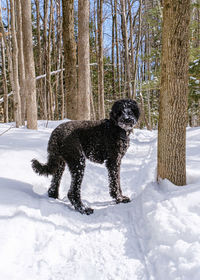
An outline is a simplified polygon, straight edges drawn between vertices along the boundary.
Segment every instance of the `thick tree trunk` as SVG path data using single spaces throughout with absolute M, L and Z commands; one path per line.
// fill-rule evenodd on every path
M 79 0 L 78 5 L 78 109 L 78 113 L 77 118 L 80 120 L 89 120 L 90 118 L 90 67 L 89 62 L 90 64 L 89 47 L 89 0 Z
M 63 44 L 64 48 L 65 68 L 65 76 L 66 98 L 66 107 L 65 105 L 66 112 L 66 116 L 71 119 L 76 119 L 77 117 L 77 83 L 76 60 L 76 44 L 74 36 L 74 2 L 73 0 L 69 0 L 67 1 L 62 1 L 63 15 Z
M 37 113 L 36 92 L 35 66 L 33 54 L 32 33 L 32 29 L 31 8 L 31 1 L 29 0 L 21 0 L 22 10 L 22 20 L 23 42 L 24 57 L 25 69 L 25 81 L 26 79 L 25 85 L 27 101 L 27 128 L 32 129 L 37 129 Z
M 190 3 L 190 0 L 185 0 L 181 1 L 177 0 L 164 0 L 163 19 L 162 50 L 162 62 L 160 102 L 159 113 L 158 146 L 158 179 L 162 178 L 162 179 L 166 178 L 176 185 L 186 185 L 186 135 L 187 113 L 188 76 L 188 60 L 189 38 Z

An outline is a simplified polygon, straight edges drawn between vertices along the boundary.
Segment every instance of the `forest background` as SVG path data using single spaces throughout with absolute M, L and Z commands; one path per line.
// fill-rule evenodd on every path
M 149 129 L 157 128 L 158 122 L 158 112 L 160 88 L 162 29 L 162 1 L 156 0 L 95 0 L 90 2 L 89 26 L 90 92 L 89 102 L 91 119 L 98 119 L 108 115 L 112 102 L 118 98 L 133 97 L 140 103 L 142 115 L 139 126 Z M 36 82 L 37 114 L 38 119 L 56 120 L 66 118 L 76 119 L 77 107 L 73 108 L 74 114 L 70 113 L 68 106 L 70 99 L 66 92 L 65 68 L 66 64 L 64 53 L 63 36 L 64 32 L 63 27 L 63 9 L 61 0 L 33 0 L 31 6 L 32 44 Z M 23 52 L 22 35 L 26 33 L 22 22 L 25 5 L 20 12 L 19 5 L 20 1 L 2 0 L 0 8 L 0 122 L 15 121 L 15 112 L 20 100 L 22 117 L 21 124 L 25 124 L 28 104 L 26 90 L 23 86 L 24 72 L 22 65 L 23 61 L 22 56 Z M 188 125 L 193 126 L 200 126 L 200 0 L 192 0 L 191 4 L 190 35 L 189 78 L 188 113 Z M 70 1 L 74 9 L 71 14 L 73 18 L 73 31 L 75 50 L 76 75 L 74 85 L 75 91 L 69 93 L 76 97 L 78 85 L 78 40 L 79 36 L 78 27 L 78 0 Z M 15 98 L 16 82 L 19 86 L 19 100 Z M 16 51 L 13 45 L 14 33 L 16 37 Z

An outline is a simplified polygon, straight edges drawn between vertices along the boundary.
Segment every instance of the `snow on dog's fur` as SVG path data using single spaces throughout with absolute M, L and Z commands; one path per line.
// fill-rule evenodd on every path
M 110 119 L 106 119 L 98 121 L 72 121 L 61 124 L 51 134 L 48 145 L 48 159 L 47 164 L 42 164 L 38 161 L 36 159 L 32 160 L 32 166 L 35 172 L 41 175 L 53 175 L 50 188 L 49 187 L 48 193 L 49 197 L 58 198 L 59 187 L 62 175 L 67 164 L 71 174 L 71 185 L 68 194 L 68 198 L 77 211 L 83 214 L 89 214 L 93 213 L 93 209 L 84 206 L 81 200 L 81 185 L 84 173 L 86 158 L 94 162 L 101 163 L 105 162 L 108 170 L 110 195 L 115 199 L 117 203 L 125 203 L 130 201 L 130 199 L 122 194 L 122 191 L 120 185 L 120 168 L 121 160 L 129 146 L 129 136 L 134 126 L 137 122 L 140 114 L 136 101 L 129 99 L 123 99 L 115 102 L 112 107 L 110 114 Z

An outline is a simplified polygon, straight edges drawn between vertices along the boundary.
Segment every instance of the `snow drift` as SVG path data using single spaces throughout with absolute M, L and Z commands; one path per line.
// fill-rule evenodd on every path
M 88 161 L 83 183 L 82 194 L 83 201 L 96 210 L 92 216 L 85 216 L 75 212 L 65 196 L 70 185 L 70 176 L 67 168 L 61 181 L 60 200 L 49 199 L 46 194 L 50 183 L 50 178 L 36 176 L 31 167 L 30 160 L 37 157 L 41 162 L 46 162 L 46 148 L 50 132 L 61 122 L 48 122 L 48 129 L 45 122 L 40 121 L 38 131 L 32 131 L 24 128 L 18 129 L 12 128 L 6 133 L 0 136 L 0 270 L 0 279 L 13 280 L 27 279 L 32 280 L 69 280 L 117 279 L 130 280 L 200 280 L 200 147 L 200 128 L 187 128 L 187 186 L 177 187 L 164 179 L 159 185 L 155 182 L 156 174 L 156 155 L 157 131 L 136 130 L 131 137 L 131 145 L 122 163 L 121 180 L 123 192 L 132 198 L 132 203 L 116 205 L 109 196 L 106 168 Z M 0 133 L 9 128 L 11 124 L 0 124 Z

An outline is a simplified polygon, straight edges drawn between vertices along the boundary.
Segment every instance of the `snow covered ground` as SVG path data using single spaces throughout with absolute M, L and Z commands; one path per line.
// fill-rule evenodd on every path
M 107 173 L 104 166 L 88 162 L 83 183 L 82 194 L 84 202 L 95 209 L 94 215 L 86 216 L 74 211 L 69 202 L 65 197 L 70 183 L 70 176 L 68 170 L 65 171 L 61 185 L 60 196 L 61 200 L 48 199 L 46 192 L 50 182 L 50 178 L 37 176 L 32 170 L 30 162 L 33 157 L 46 162 L 46 148 L 49 136 L 53 128 L 58 125 L 58 122 L 48 122 L 48 129 L 45 122 L 40 121 L 38 131 L 32 131 L 24 128 L 18 129 L 13 128 L 0 136 L 0 279 L 7 280 L 72 280 L 113 280 L 200 280 L 200 128 L 187 128 L 187 175 L 188 185 L 183 187 L 177 187 L 165 180 L 158 185 L 156 181 L 156 155 L 157 131 L 136 130 L 131 139 L 131 145 L 122 163 L 121 180 L 123 192 L 132 198 L 132 203 L 115 205 L 108 193 Z M 0 124 L 0 134 L 9 128 L 12 124 Z

